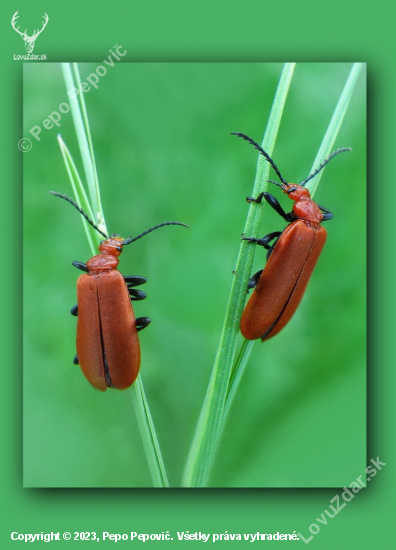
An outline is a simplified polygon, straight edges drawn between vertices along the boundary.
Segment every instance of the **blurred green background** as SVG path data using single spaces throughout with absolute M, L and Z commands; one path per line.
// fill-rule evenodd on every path
M 108 230 L 125 236 L 135 235 L 162 221 L 177 220 L 191 225 L 191 230 L 175 227 L 161 229 L 125 249 L 119 267 L 124 275 L 146 275 L 148 299 L 135 305 L 136 316 L 151 316 L 151 326 L 141 333 L 142 376 L 172 486 L 178 486 L 214 360 L 248 205 L 243 201 L 252 191 L 257 155 L 251 146 L 228 134 L 239 130 L 261 142 L 282 64 L 236 63 L 116 63 L 90 92 L 85 95 Z M 328 240 L 299 310 L 282 333 L 264 344 L 257 342 L 228 420 L 209 485 L 216 487 L 339 487 L 351 483 L 366 466 L 366 373 L 365 366 L 366 256 L 366 115 L 365 74 L 361 76 L 335 147 L 350 146 L 354 150 L 333 160 L 326 169 L 314 199 L 334 213 L 334 220 L 327 222 Z M 101 393 L 93 389 L 73 363 L 76 320 L 68 312 L 76 302 L 75 282 L 80 273 L 70 265 L 73 260 L 85 261 L 91 256 L 79 216 L 72 207 L 48 194 L 49 190 L 72 194 L 55 135 L 60 132 L 83 175 L 71 113 L 63 114 L 59 128 L 41 131 L 39 143 L 28 133 L 32 126 L 41 124 L 63 102 L 69 102 L 59 64 L 24 65 L 24 137 L 30 137 L 34 148 L 24 155 L 24 479 L 25 487 L 150 487 L 151 482 L 128 390 Z M 306 177 L 352 65 L 348 63 L 297 64 L 273 157 L 287 181 L 299 182 Z M 284 221 L 267 207 L 261 234 L 284 229 Z M 97 64 L 81 64 L 82 81 L 97 68 Z M 253 270 L 263 268 L 265 253 L 258 248 Z M 289 212 L 291 202 L 275 189 L 274 193 Z

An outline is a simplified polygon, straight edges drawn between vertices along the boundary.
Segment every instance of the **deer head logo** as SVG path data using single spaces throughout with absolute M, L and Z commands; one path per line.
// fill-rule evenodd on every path
M 34 31 L 33 36 L 28 36 L 26 30 L 23 33 L 19 31 L 19 25 L 16 29 L 16 21 L 19 16 L 17 10 L 12 19 L 11 23 L 14 30 L 20 34 L 22 38 L 25 42 L 25 46 L 27 53 L 32 53 L 34 48 L 35 42 L 40 33 L 44 30 L 48 22 L 49 18 L 46 13 L 44 16 L 44 21 L 41 30 Z

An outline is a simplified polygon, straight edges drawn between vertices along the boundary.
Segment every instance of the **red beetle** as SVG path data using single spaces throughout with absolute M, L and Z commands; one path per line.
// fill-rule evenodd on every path
M 311 198 L 308 190 L 304 186 L 308 181 L 318 174 L 333 157 L 342 152 L 352 150 L 348 148 L 342 148 L 335 151 L 305 180 L 299 184 L 289 184 L 283 178 L 271 157 L 251 138 L 241 133 L 232 133 L 250 142 L 266 159 L 272 166 L 282 183 L 268 180 L 281 188 L 294 203 L 292 212 L 286 213 L 275 197 L 263 191 L 256 199 L 248 197 L 246 201 L 260 203 L 264 198 L 274 210 L 290 224 L 281 232 L 273 232 L 260 239 L 245 237 L 244 239 L 262 246 L 268 250 L 266 267 L 251 277 L 248 287 L 255 289 L 246 306 L 242 316 L 240 326 L 243 336 L 247 339 L 252 340 L 260 338 L 264 341 L 274 336 L 284 328 L 295 312 L 301 300 L 309 280 L 326 240 L 326 230 L 320 223 L 334 217 L 330 211 L 314 202 Z
M 101 391 L 106 391 L 107 387 L 115 388 L 120 390 L 125 389 L 132 385 L 139 373 L 140 361 L 140 347 L 137 332 L 148 326 L 151 320 L 147 317 L 135 318 L 131 301 L 146 299 L 146 293 L 132 288 L 146 283 L 147 279 L 140 276 L 123 276 L 117 269 L 119 261 L 118 256 L 122 253 L 123 247 L 159 228 L 168 225 L 186 225 L 179 222 L 165 222 L 151 228 L 134 238 L 130 237 L 125 239 L 114 233 L 108 238 L 89 218 L 85 212 L 70 198 L 63 194 L 52 192 L 51 193 L 70 202 L 99 233 L 107 239 L 100 243 L 99 249 L 100 253 L 84 263 L 73 262 L 74 266 L 87 273 L 80 276 L 77 282 L 77 305 L 72 308 L 71 313 L 78 316 L 76 345 L 77 353 L 73 361 L 74 365 L 79 363 L 86 378 L 93 386 Z

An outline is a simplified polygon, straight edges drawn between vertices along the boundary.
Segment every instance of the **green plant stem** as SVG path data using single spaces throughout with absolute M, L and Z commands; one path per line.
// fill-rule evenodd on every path
M 93 219 L 92 209 L 77 169 L 69 151 L 60 134 L 57 139 L 66 168 L 76 201 L 87 214 Z M 98 234 L 94 228 L 82 217 L 81 217 L 92 254 L 95 255 L 99 243 Z
M 205 400 L 200 415 L 188 458 L 182 482 L 185 487 L 201 487 L 206 486 L 221 432 L 223 415 L 228 386 L 237 346 L 239 335 L 239 321 L 245 300 L 247 284 L 254 255 L 254 247 L 248 245 L 247 241 L 242 241 L 221 337 Z M 295 64 L 286 64 L 283 69 L 275 97 L 263 142 L 263 146 L 271 155 L 274 146 L 284 106 L 294 69 Z M 261 155 L 258 160 L 253 196 L 256 196 L 267 187 L 266 181 L 269 171 L 269 165 Z M 262 206 L 251 202 L 244 233 L 250 236 L 258 233 Z
M 88 190 L 90 196 L 95 223 L 99 224 L 101 230 L 104 224 L 104 216 L 100 198 L 100 190 L 89 124 L 84 97 L 84 93 L 80 91 L 70 102 L 72 115 L 84 168 Z M 78 68 L 78 64 L 62 63 L 61 65 L 66 85 L 68 91 L 73 90 L 81 90 L 81 80 Z
M 349 104 L 359 75 L 364 65 L 363 63 L 354 63 L 352 67 L 349 75 L 341 94 L 338 102 L 328 126 L 327 130 L 320 146 L 312 167 L 311 172 L 320 165 L 320 164 L 331 152 L 343 121 Z M 323 170 L 306 185 L 309 190 L 312 198 L 315 193 L 321 177 L 322 177 L 324 170 Z
M 224 419 L 224 423 L 235 395 L 238 388 L 247 364 L 249 358 L 255 341 L 250 340 L 246 340 L 244 337 L 232 369 L 226 396 L 226 403 L 223 417 Z
M 154 487 L 160 488 L 163 487 L 169 487 L 169 484 L 158 440 L 145 394 L 140 374 L 131 388 L 132 401 L 134 406 L 139 428 L 141 435 L 151 475 Z

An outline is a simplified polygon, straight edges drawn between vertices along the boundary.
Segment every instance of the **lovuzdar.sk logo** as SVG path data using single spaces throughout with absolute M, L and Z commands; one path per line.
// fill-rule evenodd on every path
M 30 37 L 27 33 L 27 29 L 23 32 L 19 31 L 19 27 L 20 26 L 16 27 L 16 22 L 19 17 L 17 10 L 11 19 L 11 24 L 14 30 L 19 34 L 20 34 L 25 43 L 26 52 L 30 55 L 19 56 L 14 55 L 14 59 L 46 59 L 46 55 L 36 56 L 31 55 L 35 46 L 35 42 L 38 37 L 45 28 L 49 20 L 48 16 L 45 12 L 44 16 L 44 20 L 42 24 L 42 28 L 39 30 L 34 30 L 33 34 Z

